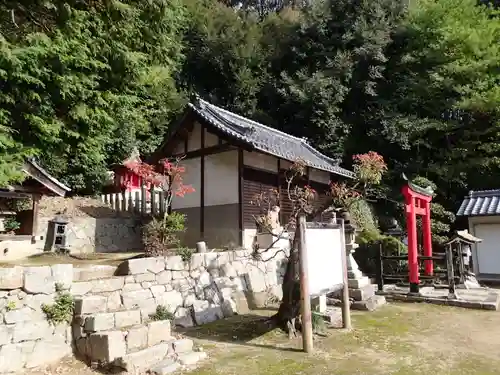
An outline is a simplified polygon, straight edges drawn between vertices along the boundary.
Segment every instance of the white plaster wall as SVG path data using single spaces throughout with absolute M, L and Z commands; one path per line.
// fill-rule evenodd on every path
M 174 156 L 175 155 L 180 154 L 184 154 L 185 152 L 185 143 L 183 141 L 179 141 L 177 145 L 175 147 L 173 151 Z
M 325 184 L 329 184 L 330 180 L 330 173 L 328 172 L 312 168 L 310 168 L 309 171 L 309 180 Z
M 252 152 L 244 151 L 243 156 L 243 164 L 254 168 L 272 172 L 277 172 L 278 165 L 277 158 L 269 155 L 257 152 Z
M 185 172 L 183 175 L 183 183 L 186 185 L 191 185 L 195 190 L 193 193 L 187 194 L 183 197 L 174 197 L 172 203 L 172 209 L 178 209 L 196 207 L 200 207 L 201 203 L 200 195 L 201 189 L 201 169 L 200 158 L 194 158 L 192 159 L 182 160 L 180 164 L 185 167 Z
M 246 249 L 252 250 L 253 249 L 253 245 L 256 237 L 257 231 L 256 229 L 255 229 L 248 228 L 243 230 L 243 248 Z
M 188 145 L 188 151 L 195 151 L 201 148 L 201 135 L 203 128 L 198 122 L 195 122 L 193 129 L 190 135 L 189 134 Z
M 233 204 L 239 203 L 238 184 L 238 151 L 234 150 L 216 154 L 205 156 L 205 189 L 204 206 L 210 206 Z
M 209 132 L 205 130 L 205 147 L 209 147 L 218 145 L 219 141 L 219 137 L 216 135 Z
M 478 275 L 478 279 L 486 280 L 479 275 L 482 273 L 496 273 L 500 275 L 500 265 L 497 272 L 490 272 L 487 270 L 481 270 L 480 263 L 484 264 L 485 262 L 493 264 L 500 264 L 500 241 L 492 241 L 492 237 L 497 233 L 500 234 L 500 216 L 486 216 L 482 217 L 472 217 L 468 219 L 469 227 L 469 232 L 473 235 L 481 238 L 481 234 L 486 231 L 492 234 L 492 236 L 488 235 L 488 237 L 483 239 L 483 242 L 472 246 L 473 271 Z M 498 251 L 489 251 L 493 248 L 498 246 Z

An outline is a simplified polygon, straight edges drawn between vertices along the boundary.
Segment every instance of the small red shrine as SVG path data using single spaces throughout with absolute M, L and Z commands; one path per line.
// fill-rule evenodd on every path
M 133 163 L 140 163 L 141 161 L 140 155 L 138 149 L 135 147 L 129 157 L 119 164 L 116 164 L 111 167 L 111 170 L 114 174 L 113 181 L 113 190 L 120 192 L 124 191 L 129 192 L 141 189 L 142 183 L 142 178 L 133 171 L 130 167 Z
M 407 183 L 402 189 L 402 193 L 405 199 L 405 209 L 407 226 L 408 248 L 408 264 L 409 274 L 410 292 L 418 293 L 420 280 L 419 279 L 418 247 L 417 224 L 417 215 L 422 216 L 423 246 L 423 255 L 427 257 L 432 257 L 432 251 L 431 223 L 430 212 L 430 204 L 433 192 L 430 188 L 424 189 L 412 183 L 403 175 Z M 424 260 L 424 273 L 429 276 L 433 274 L 433 260 Z

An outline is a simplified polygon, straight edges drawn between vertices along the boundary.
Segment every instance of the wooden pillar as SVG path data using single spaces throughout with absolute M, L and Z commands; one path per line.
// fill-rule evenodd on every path
M 33 194 L 32 197 L 32 228 L 31 232 L 32 238 L 32 242 L 33 244 L 36 240 L 38 225 L 38 224 L 39 202 L 41 198 L 41 195 L 37 194 Z
M 417 226 L 415 208 L 415 198 L 410 196 L 406 197 L 406 209 L 407 225 L 408 247 L 408 264 L 409 274 L 410 292 L 417 293 L 419 292 L 419 280 L 418 259 L 417 236 Z
M 424 207 L 425 213 L 422 218 L 423 234 L 423 242 L 424 256 L 432 256 L 432 243 L 431 230 L 430 207 L 430 202 L 424 201 Z M 429 276 L 433 274 L 433 260 L 425 260 L 424 265 L 425 275 L 429 275 Z

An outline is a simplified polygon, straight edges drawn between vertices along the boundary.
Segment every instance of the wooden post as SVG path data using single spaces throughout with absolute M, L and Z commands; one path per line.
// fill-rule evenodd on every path
M 151 199 L 150 208 L 150 212 L 151 216 L 155 216 L 158 214 L 156 206 L 156 191 L 154 190 L 154 186 L 152 185 L 150 189 L 150 201 Z
M 349 292 L 348 279 L 347 258 L 345 238 L 345 232 L 344 221 L 345 220 L 341 219 L 341 245 L 342 247 L 341 252 L 342 258 L 343 280 L 343 286 L 342 301 L 343 299 L 342 308 L 342 321 L 344 329 L 351 329 L 352 327 L 350 312 L 350 305 Z
M 39 202 L 41 198 L 42 197 L 38 194 L 33 194 L 32 197 L 32 228 L 31 232 L 32 238 L 32 243 L 35 243 L 38 230 L 38 226 L 39 206 Z
M 451 299 L 455 299 L 457 298 L 455 288 L 455 279 L 453 261 L 453 251 L 450 243 L 446 248 L 447 273 L 449 292 L 448 298 Z
M 377 279 L 378 289 L 379 291 L 383 291 L 384 285 L 383 272 L 383 264 L 384 260 L 383 255 L 383 246 L 381 240 L 379 243 L 379 249 L 377 267 Z
M 142 185 L 141 188 L 141 214 L 144 216 L 147 212 L 147 190 L 145 185 Z
M 301 307 L 302 327 L 303 349 L 306 353 L 311 353 L 313 350 L 313 336 L 312 321 L 311 304 L 308 281 L 307 266 L 307 251 L 305 238 L 306 218 L 304 213 L 300 213 L 298 218 L 299 232 L 299 261 L 300 279 L 301 301 Z

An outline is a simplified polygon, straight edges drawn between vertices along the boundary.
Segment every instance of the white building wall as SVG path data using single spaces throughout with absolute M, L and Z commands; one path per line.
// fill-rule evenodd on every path
M 205 142 L 205 147 L 210 147 L 215 146 L 219 144 L 219 137 L 216 135 L 209 132 L 205 130 L 205 137 L 204 144 Z
M 179 209 L 195 207 L 200 207 L 201 203 L 200 195 L 201 191 L 201 167 L 200 158 L 194 158 L 180 161 L 180 165 L 185 167 L 185 172 L 183 175 L 183 183 L 186 185 L 191 185 L 194 189 L 194 193 L 187 194 L 183 197 L 174 197 L 172 203 L 172 209 Z
M 277 172 L 278 165 L 277 158 L 273 156 L 257 152 L 253 152 L 243 151 L 243 164 L 247 166 L 271 172 Z
M 487 278 L 481 276 L 481 274 L 498 274 L 500 277 L 500 216 L 486 216 L 482 217 L 470 217 L 468 221 L 469 223 L 469 233 L 482 239 L 482 242 L 472 246 L 472 250 L 473 270 L 480 280 L 487 280 Z
M 329 184 L 330 180 L 330 173 L 328 172 L 312 168 L 310 168 L 309 171 L 309 180 L 325 184 Z
M 221 153 L 205 156 L 205 189 L 204 206 L 211 206 L 231 204 L 239 204 L 239 191 L 238 186 L 239 182 L 238 167 L 238 151 L 234 150 Z

